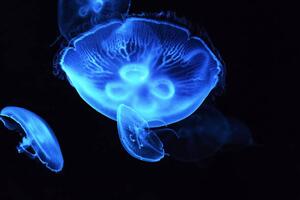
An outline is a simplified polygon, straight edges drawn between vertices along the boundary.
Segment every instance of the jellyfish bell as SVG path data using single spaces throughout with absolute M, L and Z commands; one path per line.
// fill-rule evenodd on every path
M 231 129 L 231 133 L 229 138 L 227 148 L 226 150 L 232 150 L 236 151 L 236 150 L 250 147 L 255 145 L 255 142 L 253 138 L 252 133 L 249 127 L 242 121 L 236 118 L 233 118 L 231 117 L 227 119 Z
M 120 18 L 128 12 L 130 5 L 130 0 L 58 0 L 58 23 L 61 34 L 68 40 L 70 40 L 77 35 L 86 31 L 98 24 L 101 24 L 113 19 Z
M 160 137 L 163 142 L 165 146 L 165 150 L 167 151 L 171 158 L 181 161 L 190 162 L 194 162 L 203 161 L 213 156 L 218 152 L 222 150 L 223 147 L 229 143 L 232 137 L 231 127 L 226 117 L 222 113 L 212 106 L 202 105 L 199 109 L 195 114 L 191 115 L 185 119 L 169 128 L 169 129 L 173 130 L 176 134 L 159 134 L 163 137 Z M 163 133 L 165 131 L 162 129 Z
M 17 148 L 19 153 L 24 153 L 32 158 L 38 158 L 49 169 L 54 172 L 58 172 L 62 170 L 64 162 L 61 150 L 58 142 L 52 130 L 46 122 L 40 117 L 34 113 L 30 111 L 23 108 L 17 107 L 6 107 L 0 111 L 0 121 L 2 121 L 5 127 L 11 130 L 15 130 L 19 132 L 23 137 L 21 142 Z
M 149 127 L 158 127 L 163 125 L 159 121 L 169 124 L 177 122 L 187 117 L 197 109 L 218 83 L 223 67 L 219 60 L 200 37 L 194 36 L 185 28 L 168 22 L 140 17 L 129 17 L 124 20 L 115 20 L 103 25 L 99 25 L 74 40 L 70 47 L 64 49 L 60 55 L 59 62 L 61 69 L 83 100 L 100 113 L 114 120 L 117 118 L 117 110 L 121 104 L 127 105 L 139 113 L 149 123 Z
M 157 162 L 161 160 L 164 156 L 164 152 L 163 145 L 159 138 L 154 131 L 150 130 L 147 122 L 135 111 L 131 108 L 123 104 L 119 106 L 117 114 L 117 120 L 118 132 L 120 139 L 122 145 L 127 152 L 133 157 L 146 162 Z

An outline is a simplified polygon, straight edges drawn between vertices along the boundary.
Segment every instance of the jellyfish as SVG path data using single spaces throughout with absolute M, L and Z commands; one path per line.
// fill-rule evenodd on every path
M 255 145 L 255 142 L 252 136 L 252 133 L 248 126 L 243 122 L 240 120 L 239 119 L 230 117 L 231 118 L 227 118 L 228 124 L 229 122 L 231 132 L 230 133 L 229 139 L 227 145 L 228 143 L 228 148 L 226 149 L 231 149 L 229 146 L 231 146 L 233 150 L 236 150 L 238 148 L 246 148 Z
M 166 150 L 171 157 L 177 160 L 189 162 L 196 162 L 205 160 L 213 156 L 223 148 L 230 140 L 233 136 L 231 133 L 231 127 L 226 117 L 219 111 L 215 107 L 206 105 L 202 105 L 197 111 L 197 113 L 192 114 L 187 118 L 178 123 L 173 127 L 173 131 L 176 132 L 176 136 L 169 134 L 161 134 L 161 140 L 164 141 L 165 146 Z
M 241 122 L 240 120 L 226 116 L 214 106 L 205 104 L 200 107 L 196 112 L 185 119 L 167 128 L 159 128 L 155 132 L 163 144 L 167 155 L 177 160 L 187 162 L 200 162 L 207 161 L 212 157 L 218 153 L 232 151 L 237 151 L 246 147 L 248 147 L 254 144 L 251 133 L 247 125 Z M 173 132 L 173 134 L 169 133 Z
M 178 122 L 187 117 L 197 110 L 206 98 L 217 85 L 223 73 L 223 66 L 218 58 L 200 37 L 192 35 L 188 29 L 169 22 L 141 17 L 128 17 L 123 20 L 115 20 L 108 23 L 99 25 L 90 30 L 73 40 L 70 46 L 64 49 L 60 54 L 59 63 L 69 82 L 76 90 L 82 99 L 97 111 L 107 117 L 116 121 L 118 108 L 123 104 L 131 108 L 141 116 L 148 124 L 149 128 L 159 127 Z
M 31 158 L 37 158 L 50 170 L 54 172 L 58 172 L 62 170 L 64 162 L 61 150 L 58 142 L 54 133 L 47 123 L 40 117 L 34 113 L 26 109 L 19 107 L 6 107 L 0 111 L 0 119 L 3 123 L 6 128 L 20 132 L 23 138 L 19 145 L 17 147 L 18 153 L 24 153 Z
M 68 40 L 72 39 L 73 37 L 90 29 L 94 26 L 98 24 L 104 23 L 109 20 L 114 19 L 121 18 L 126 15 L 129 9 L 130 5 L 130 0 L 58 0 L 58 22 L 60 33 Z
M 123 104 L 119 106 L 117 113 L 117 123 L 118 131 L 121 143 L 126 151 L 133 157 L 143 161 L 150 162 L 157 162 L 161 160 L 164 156 L 164 152 L 163 145 L 159 138 L 154 131 L 150 130 L 147 121 L 144 120 L 143 117 L 131 108 Z

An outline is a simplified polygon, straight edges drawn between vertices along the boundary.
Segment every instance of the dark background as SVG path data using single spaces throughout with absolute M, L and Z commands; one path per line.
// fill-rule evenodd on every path
M 297 69 L 299 54 L 299 46 L 297 40 L 297 6 L 284 1 L 277 3 L 273 1 L 239 1 L 230 3 L 226 1 L 207 1 L 137 0 L 132 2 L 132 11 L 137 12 L 145 11 L 152 12 L 171 10 L 176 11 L 179 16 L 188 18 L 193 23 L 205 27 L 211 39 L 223 58 L 227 66 L 226 89 L 224 94 L 216 100 L 217 107 L 227 116 L 238 118 L 247 124 L 257 145 L 237 152 L 230 152 L 217 155 L 210 164 L 205 166 L 191 163 L 183 163 L 167 158 L 158 163 L 144 163 L 131 157 L 122 149 L 117 133 L 116 123 L 100 115 L 85 103 L 66 81 L 60 80 L 52 74 L 52 62 L 59 45 L 50 46 L 58 37 L 56 1 L 16 0 L 1 2 L 0 51 L 0 107 L 11 105 L 24 107 L 37 113 L 47 121 L 55 131 L 64 155 L 65 163 L 64 170 L 56 175 L 39 163 L 17 153 L 15 148 L 20 138 L 0 125 L 0 199 L 40 199 L 127 199 L 148 200 L 171 199 L 267 199 L 275 198 L 284 199 L 300 199 L 299 180 L 300 176 L 299 139 L 299 128 L 294 129 L 292 125 L 297 125 L 297 115 L 292 115 L 296 108 L 293 103 L 297 88 Z

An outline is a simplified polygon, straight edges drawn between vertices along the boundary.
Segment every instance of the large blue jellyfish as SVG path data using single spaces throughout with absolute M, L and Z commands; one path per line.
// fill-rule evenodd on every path
M 30 111 L 23 108 L 17 107 L 6 107 L 0 111 L 0 119 L 6 127 L 10 130 L 14 130 L 19 131 L 23 134 L 23 138 L 21 142 L 17 148 L 19 153 L 26 153 L 29 157 L 34 158 L 38 158 L 49 169 L 54 172 L 58 172 L 62 170 L 64 163 L 63 157 L 60 148 L 59 144 L 52 130 L 49 126 L 44 120 L 34 113 Z
M 58 20 L 59 28 L 61 33 L 65 38 L 69 40 L 78 34 L 84 32 L 88 30 L 95 25 L 106 22 L 112 19 L 122 18 L 122 15 L 126 15 L 128 11 L 130 4 L 130 0 L 58 0 Z
M 116 121 L 118 107 L 123 104 L 131 108 L 142 116 L 148 123 L 149 127 L 158 127 L 177 122 L 191 115 L 203 102 L 218 82 L 223 69 L 219 60 L 200 37 L 194 36 L 187 29 L 171 23 L 139 17 L 129 17 L 123 21 L 115 20 L 108 23 L 96 26 L 92 29 L 74 40 L 71 46 L 63 50 L 59 59 L 61 68 L 65 73 L 70 83 L 84 100 L 97 111 Z

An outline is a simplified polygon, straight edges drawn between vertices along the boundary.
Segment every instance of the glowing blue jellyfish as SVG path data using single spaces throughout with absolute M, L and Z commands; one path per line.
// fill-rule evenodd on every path
M 26 153 L 29 157 L 34 158 L 38 158 L 46 167 L 52 171 L 57 172 L 61 171 L 63 167 L 64 162 L 62 154 L 60 148 L 59 144 L 53 132 L 49 126 L 44 120 L 34 113 L 23 108 L 17 107 L 6 107 L 0 111 L 0 119 L 9 130 L 13 130 L 22 131 L 23 137 L 22 141 L 17 148 L 19 153 Z
M 65 73 L 70 83 L 87 103 L 99 112 L 116 121 L 118 107 L 123 104 L 128 106 L 141 115 L 148 123 L 150 127 L 158 127 L 177 122 L 191 115 L 202 103 L 216 85 L 222 73 L 222 66 L 220 62 L 201 38 L 193 36 L 187 29 L 170 23 L 150 19 L 131 17 L 123 21 L 116 20 L 103 25 L 97 26 L 92 30 L 75 39 L 70 47 L 65 49 L 61 54 L 60 63 L 61 68 Z
M 127 152 L 132 156 L 143 161 L 152 162 L 156 162 L 160 160 L 164 157 L 164 151 L 162 143 L 158 137 L 155 132 L 150 130 L 147 121 L 144 120 L 142 116 L 141 116 L 131 108 L 122 104 L 119 107 L 117 113 L 117 119 L 118 131 L 121 143 Z
M 58 22 L 60 31 L 63 36 L 68 40 L 80 33 L 84 32 L 88 30 L 94 26 L 98 24 L 104 23 L 112 19 L 117 19 L 122 17 L 122 15 L 126 15 L 128 11 L 130 4 L 130 0 L 59 0 L 58 5 Z

